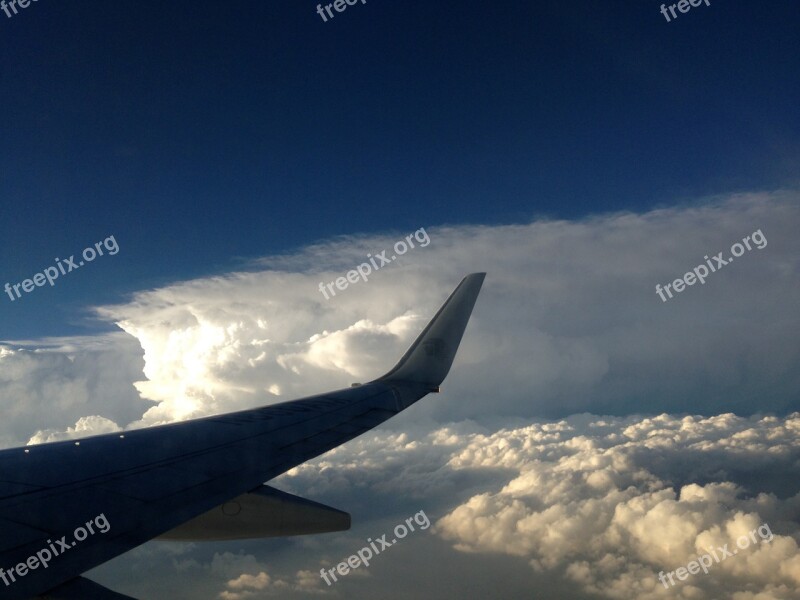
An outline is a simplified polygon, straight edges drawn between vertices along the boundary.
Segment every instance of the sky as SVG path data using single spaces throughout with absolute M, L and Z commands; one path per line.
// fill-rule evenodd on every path
M 799 394 L 800 132 L 800 55 L 796 50 L 800 5 L 789 0 L 705 2 L 673 17 L 653 0 L 613 3 L 357 2 L 331 18 L 310 2 L 35 2 L 8 17 L 0 9 L 0 288 L 0 448 L 142 427 L 279 402 L 372 379 L 392 366 L 465 273 L 487 271 L 487 278 L 443 394 L 425 399 L 383 426 L 275 480 L 272 485 L 352 513 L 351 531 L 292 539 L 209 544 L 149 543 L 89 573 L 99 583 L 142 599 L 359 598 L 522 598 L 615 599 L 662 598 L 759 600 L 800 598 Z M 370 564 L 329 587 L 318 575 L 414 514 L 430 521 Z M 752 546 L 671 587 L 656 578 L 764 526 Z M 387 263 L 342 291 L 334 281 L 386 250 Z

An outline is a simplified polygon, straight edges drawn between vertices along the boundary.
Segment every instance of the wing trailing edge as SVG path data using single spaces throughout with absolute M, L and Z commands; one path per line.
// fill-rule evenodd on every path
M 348 530 L 352 520 L 349 514 L 331 507 L 264 485 L 253 491 L 239 496 L 197 517 L 158 537 L 159 540 L 180 541 L 213 541 L 306 535 Z

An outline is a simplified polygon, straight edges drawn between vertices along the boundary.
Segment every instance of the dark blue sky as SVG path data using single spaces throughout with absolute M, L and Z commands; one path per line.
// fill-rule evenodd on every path
M 642 210 L 720 193 L 797 186 L 800 163 L 800 47 L 797 36 L 800 6 L 796 1 L 713 0 L 667 24 L 656 1 L 511 3 L 367 0 L 323 23 L 313 2 L 160 2 L 123 0 L 73 3 L 39 0 L 10 19 L 0 12 L 0 143 L 4 152 L 0 172 L 0 285 L 17 283 L 113 234 L 121 250 L 15 301 L 0 295 L 0 340 L 84 332 L 83 306 L 121 300 L 131 291 L 234 268 L 247 258 L 288 251 L 333 235 L 392 229 L 406 231 L 448 223 L 521 223 L 541 215 L 568 219 L 613 210 Z

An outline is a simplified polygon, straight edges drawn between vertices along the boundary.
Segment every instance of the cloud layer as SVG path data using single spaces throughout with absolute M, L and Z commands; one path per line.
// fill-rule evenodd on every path
M 449 382 L 454 393 L 418 411 L 417 415 L 440 420 L 502 416 L 553 417 L 586 411 L 610 414 L 683 412 L 751 414 L 760 411 L 790 412 L 798 408 L 800 344 L 795 333 L 800 329 L 798 276 L 800 207 L 798 193 L 784 192 L 717 199 L 697 206 L 659 210 L 643 214 L 613 214 L 575 222 L 539 220 L 527 225 L 427 228 L 431 245 L 413 250 L 327 301 L 318 290 L 319 283 L 332 281 L 405 236 L 401 233 L 344 238 L 305 249 L 294 255 L 263 260 L 245 271 L 184 282 L 136 294 L 127 303 L 95 309 L 102 318 L 115 322 L 139 344 L 113 345 L 113 354 L 39 350 L 23 352 L 11 343 L 0 358 L 5 368 L 0 393 L 13 420 L 8 422 L 13 432 L 29 431 L 33 414 L 48 429 L 60 415 L 64 432 L 81 417 L 101 415 L 124 427 L 149 425 L 284 400 L 377 377 L 395 362 L 460 278 L 467 272 L 486 270 L 489 275 Z M 754 249 L 664 304 L 655 291 L 655 285 L 670 282 L 759 229 L 769 243 L 762 249 Z M 113 391 L 103 411 L 69 410 L 90 402 L 91 380 L 102 377 Z M 146 412 L 132 397 L 131 382 L 144 399 L 155 402 Z
M 420 588 L 439 598 L 464 597 L 488 585 L 498 598 L 516 598 L 532 585 L 558 598 L 800 598 L 798 456 L 796 440 L 800 429 L 799 315 L 800 193 L 778 192 L 709 199 L 703 203 L 640 214 L 610 214 L 573 222 L 540 220 L 520 225 L 426 227 L 431 241 L 327 300 L 317 289 L 405 237 L 408 232 L 342 238 L 250 264 L 240 270 L 139 292 L 122 304 L 94 308 L 97 315 L 123 332 L 83 338 L 12 341 L 0 345 L 0 446 L 36 443 L 151 425 L 286 400 L 375 378 L 391 367 L 465 273 L 486 270 L 489 275 L 443 395 L 428 398 L 387 425 L 279 478 L 279 487 L 352 511 L 357 526 L 348 533 L 294 540 L 204 547 L 151 544 L 98 570 L 145 597 L 244 599 L 254 597 L 414 597 Z M 421 508 L 436 521 L 434 528 L 399 545 L 368 569 L 328 590 L 316 574 L 362 547 L 367 536 L 379 535 Z M 759 543 L 666 591 L 656 576 L 684 566 L 709 547 L 728 544 L 766 522 L 775 536 L 769 543 Z M 768 241 L 665 303 L 654 289 L 674 280 L 758 229 Z M 152 573 L 159 589 L 147 589 L 147 578 L 124 579 L 136 571 Z
M 175 556 L 171 545 L 149 545 L 119 568 L 127 572 L 132 561 L 152 569 L 167 587 L 183 585 L 180 593 L 169 597 L 238 600 L 249 598 L 413 598 L 425 589 L 427 598 L 465 598 L 476 589 L 493 590 L 493 598 L 517 598 L 533 585 L 544 598 L 681 599 L 785 600 L 800 598 L 800 447 L 795 443 L 800 429 L 800 412 L 784 417 L 691 416 L 609 417 L 582 415 L 491 430 L 466 421 L 412 432 L 377 430 L 293 470 L 274 482 L 275 486 L 352 512 L 352 531 L 280 541 L 187 546 Z M 386 532 L 391 541 L 395 525 L 423 509 L 434 526 L 410 535 L 329 587 L 321 578 L 320 569 L 329 569 Z M 711 550 L 722 557 L 722 546 L 737 554 L 716 560 L 707 569 L 665 588 L 657 576 L 686 566 Z M 765 471 L 780 473 L 785 487 L 768 490 L 756 476 Z
M 138 385 L 144 396 L 161 403 L 144 418 L 147 423 L 292 397 L 379 376 L 395 362 L 463 274 L 484 269 L 489 274 L 451 381 L 460 400 L 450 401 L 427 413 L 436 418 L 473 418 L 495 413 L 513 416 L 558 416 L 584 411 L 610 413 L 699 411 L 705 413 L 795 410 L 800 374 L 795 367 L 800 357 L 797 272 L 800 258 L 800 197 L 788 193 L 736 197 L 695 207 L 654 211 L 643 215 L 615 214 L 577 222 L 541 221 L 516 226 L 429 228 L 430 246 L 415 249 L 393 263 L 326 301 L 318 289 L 403 237 L 402 233 L 339 240 L 261 265 L 280 270 L 260 270 L 189 282 L 137 295 L 132 302 L 99 311 L 138 339 L 144 349 L 148 382 Z M 755 249 L 665 304 L 655 292 L 655 285 L 669 283 L 705 260 L 760 228 L 769 243 L 761 250 Z
M 368 501 L 384 507 L 400 496 L 408 508 L 421 504 L 445 514 L 435 522 L 434 533 L 460 552 L 525 558 L 532 571 L 577 585 L 584 593 L 619 600 L 668 598 L 709 599 L 726 597 L 741 600 L 800 597 L 800 524 L 800 449 L 796 442 L 800 429 L 800 412 L 786 417 L 743 418 L 728 414 L 712 417 L 660 415 L 652 418 L 575 416 L 556 422 L 547 422 L 489 432 L 469 431 L 475 425 L 463 424 L 439 428 L 413 440 L 407 435 L 387 432 L 363 438 L 290 472 L 276 483 L 315 495 L 344 500 L 347 490 L 360 489 Z M 735 555 L 713 563 L 707 575 L 701 572 L 667 589 L 658 581 L 658 572 L 670 572 L 725 544 L 734 552 L 739 538 L 766 524 L 766 529 Z M 791 486 L 777 492 L 739 482 L 766 469 L 778 471 Z M 362 516 L 372 512 L 358 502 L 354 508 Z

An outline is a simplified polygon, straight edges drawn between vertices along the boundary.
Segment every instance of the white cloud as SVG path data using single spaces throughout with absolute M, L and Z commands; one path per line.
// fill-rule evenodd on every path
M 620 414 L 646 411 L 739 412 L 791 410 L 800 387 L 798 339 L 800 292 L 795 283 L 800 255 L 800 205 L 796 192 L 740 196 L 641 214 L 611 214 L 578 221 L 536 221 L 528 225 L 427 227 L 432 242 L 423 252 L 411 253 L 327 301 L 317 289 L 319 282 L 333 280 L 366 256 L 390 246 L 399 234 L 348 237 L 312 246 L 293 255 L 261 261 L 250 271 L 193 280 L 136 294 L 130 302 L 96 309 L 101 318 L 115 322 L 135 340 L 107 335 L 102 343 L 113 352 L 100 352 L 96 338 L 53 340 L 38 349 L 34 340 L 25 349 L 10 341 L 1 356 L 0 399 L 8 416 L 0 430 L 0 441 L 28 440 L 38 430 L 66 430 L 83 417 L 97 414 L 125 427 L 150 425 L 290 399 L 376 377 L 390 368 L 457 282 L 467 272 L 486 269 L 489 274 L 452 375 L 446 383 L 449 394 L 423 403 L 413 414 L 441 421 L 466 418 L 554 416 L 586 411 Z M 668 282 L 759 228 L 768 240 L 767 248 L 751 251 L 666 304 L 655 295 L 655 284 Z M 149 408 L 136 399 L 136 393 L 156 404 Z
M 64 432 L 56 430 L 41 430 L 32 436 L 28 442 L 29 445 L 79 438 L 121 431 L 121 427 L 109 419 L 95 415 L 94 416 L 82 417 L 77 421 L 75 427 L 70 427 Z
M 121 332 L 94 337 L 7 342 L 8 346 L 0 346 L 0 407 L 3 417 L 0 427 L 0 446 L 24 445 L 32 436 L 40 440 L 66 439 L 74 434 L 87 435 L 112 431 L 114 423 L 125 424 L 136 418 L 151 404 L 142 400 L 132 385 L 142 374 L 141 348 L 136 340 Z
M 490 272 L 451 380 L 454 392 L 445 403 L 424 412 L 439 419 L 501 414 L 525 416 L 565 414 L 587 410 L 616 413 L 656 411 L 786 410 L 800 386 L 797 369 L 800 290 L 794 285 L 800 254 L 800 209 L 795 192 L 734 197 L 698 206 L 653 211 L 645 214 L 612 214 L 576 222 L 542 221 L 513 226 L 429 228 L 431 246 L 375 273 L 370 280 L 327 300 L 317 291 L 318 282 L 332 280 L 369 253 L 389 246 L 398 234 L 337 239 L 264 264 L 285 269 L 314 266 L 311 272 L 258 271 L 201 279 L 139 294 L 128 304 L 98 309 L 137 339 L 144 349 L 146 379 L 136 385 L 145 397 L 160 402 L 143 417 L 145 425 L 294 397 L 378 376 L 392 365 L 463 274 L 480 269 Z M 664 305 L 655 292 L 655 284 L 670 281 L 759 228 L 770 243 L 762 250 L 754 250 Z
M 266 597 L 281 597 L 291 592 L 295 592 L 317 594 L 321 593 L 318 575 L 306 570 L 300 570 L 293 576 L 275 579 L 266 573 L 268 567 L 249 554 L 235 554 L 226 552 L 215 554 L 210 565 L 210 572 L 214 575 L 228 577 L 224 585 L 225 589 L 220 592 L 218 596 L 219 600 L 243 600 L 249 598 Z
M 616 418 L 584 427 L 565 420 L 554 431 L 538 425 L 473 438 L 450 462 L 459 469 L 512 468 L 517 474 L 502 487 L 471 497 L 436 523 L 436 531 L 461 551 L 499 553 L 527 557 L 534 569 L 554 572 L 578 582 L 588 592 L 615 599 L 730 597 L 733 592 L 750 588 L 776 591 L 781 585 L 795 595 L 800 594 L 800 529 L 794 519 L 800 504 L 800 494 L 783 499 L 766 492 L 751 494 L 731 481 L 671 485 L 652 458 L 654 448 L 671 468 L 692 461 L 713 474 L 718 460 L 704 461 L 703 456 L 725 448 L 728 464 L 755 466 L 761 457 L 798 472 L 795 432 L 800 423 L 800 413 L 785 419 L 746 420 L 728 415 L 706 419 L 698 417 L 677 418 L 666 415 L 629 424 Z M 767 522 L 776 533 L 774 539 L 712 566 L 708 575 L 700 574 L 668 591 L 655 578 L 658 571 L 675 571 L 712 547 L 735 544 L 736 539 Z M 768 438 L 772 442 L 768 448 L 761 443 Z
M 764 598 L 800 598 L 800 525 L 800 494 L 795 482 L 792 494 L 782 495 L 761 487 L 746 487 L 727 474 L 759 474 L 765 467 L 780 472 L 786 480 L 796 482 L 800 471 L 800 450 L 796 443 L 800 412 L 781 419 L 770 417 L 743 418 L 728 414 L 714 417 L 660 415 L 656 418 L 575 416 L 553 423 L 538 423 L 491 432 L 452 433 L 463 426 L 440 427 L 413 442 L 402 434 L 376 432 L 291 471 L 275 483 L 298 492 L 331 498 L 357 488 L 367 504 L 385 506 L 390 498 L 404 497 L 405 508 L 442 507 L 445 513 L 435 524 L 434 532 L 460 552 L 524 557 L 533 571 L 577 585 L 586 593 L 619 600 L 675 597 L 699 599 L 730 597 L 739 592 L 760 592 Z M 708 574 L 695 575 L 668 590 L 656 578 L 660 571 L 671 572 L 724 543 L 734 550 L 738 538 L 765 524 L 774 537 L 766 544 L 760 534 L 755 544 L 712 566 Z M 691 464 L 692 479 L 673 478 Z

